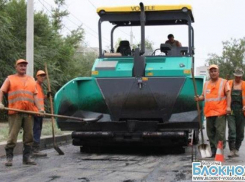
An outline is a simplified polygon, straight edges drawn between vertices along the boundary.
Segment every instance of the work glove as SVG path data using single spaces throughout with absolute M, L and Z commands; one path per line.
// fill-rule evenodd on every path
M 39 116 L 43 117 L 45 115 L 45 111 L 43 110 L 39 110 L 39 114 L 40 112 Z
M 47 98 L 48 98 L 53 94 L 51 92 L 47 92 Z
M 3 103 L 0 103 L 0 109 L 4 109 L 4 107 Z

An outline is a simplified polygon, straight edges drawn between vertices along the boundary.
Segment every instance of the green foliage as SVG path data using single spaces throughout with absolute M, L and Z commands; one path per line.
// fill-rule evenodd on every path
M 51 136 L 52 134 L 52 126 L 51 121 L 48 117 L 48 119 L 44 118 L 43 122 L 42 133 L 42 137 L 47 136 Z M 9 131 L 8 123 L 4 122 L 5 123 L 0 123 L 0 142 L 6 141 L 8 137 L 8 131 L 9 133 L 8 129 Z M 66 132 L 61 131 L 55 124 L 54 127 L 55 135 L 61 135 L 65 133 Z M 22 140 L 23 136 L 23 130 L 21 129 L 18 135 L 18 140 Z
M 52 21 L 54 29 L 57 31 L 61 29 L 62 29 L 62 18 L 67 16 L 68 15 L 69 15 L 68 11 L 64 10 L 61 10 L 61 8 L 64 4 L 65 6 L 65 0 L 55 0 L 55 5 L 56 3 L 57 7 L 52 9 L 53 15 L 52 13 L 53 23 Z
M 80 66 L 80 76 L 91 76 L 91 71 L 94 61 L 98 56 L 95 52 L 86 52 L 83 57 L 82 59 L 79 68 Z
M 241 38 L 243 39 L 231 39 L 231 41 L 227 41 L 223 42 L 223 51 L 221 56 L 219 56 L 216 54 L 212 54 L 208 55 L 211 57 L 207 60 L 207 63 L 212 64 L 217 64 L 219 67 L 220 72 L 220 76 L 224 78 L 231 77 L 232 77 L 234 69 L 237 67 L 245 68 L 245 38 Z M 245 79 L 245 74 L 244 77 Z
M 65 5 L 65 0 L 55 0 L 56 5 L 52 12 L 51 18 L 42 11 L 34 12 L 34 73 L 40 69 L 44 70 L 44 63 L 47 63 L 51 85 L 51 89 L 53 94 L 63 85 L 70 80 L 78 76 L 89 76 L 92 65 L 96 56 L 94 53 L 87 53 L 77 54 L 77 50 L 84 41 L 84 31 L 82 27 L 79 27 L 75 30 L 71 31 L 68 35 L 64 36 L 60 33 L 62 29 L 62 19 L 69 14 L 61 8 Z M 26 11 L 27 5 L 25 0 L 0 0 L 0 65 L 1 63 L 0 72 L 0 87 L 8 75 L 16 73 L 14 66 L 16 59 L 25 58 L 26 52 Z M 0 114 L 0 118 L 2 118 L 2 111 Z
M 153 45 L 154 43 L 148 39 L 146 37 L 145 42 L 145 47 L 146 51 L 151 52 L 153 52 Z M 135 48 L 139 47 L 140 49 L 141 42 L 137 43 L 139 44 L 134 44 L 133 43 L 132 48 L 136 49 Z
M 154 43 L 151 41 L 147 39 L 145 41 L 145 48 L 151 51 L 153 51 L 153 47 Z
M 1 9 L 0 14 L 0 25 L 1 23 L 0 30 L 0 66 L 1 64 L 0 71 L 0 82 L 2 83 L 7 75 L 11 74 L 14 72 L 12 66 L 15 62 L 16 58 L 20 56 L 18 45 L 19 41 L 19 38 L 15 36 L 15 27 L 12 23 L 13 19 L 6 10 L 8 9 L 8 5 L 2 1 L 1 0 L 0 9 Z
M 120 38 L 119 37 L 114 45 L 115 45 L 114 48 L 115 53 L 116 52 L 118 47 L 119 47 L 119 45 L 122 39 Z

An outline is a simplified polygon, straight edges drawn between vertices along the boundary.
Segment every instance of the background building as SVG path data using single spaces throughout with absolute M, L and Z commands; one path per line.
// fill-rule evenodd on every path
M 208 70 L 208 66 L 199 66 L 201 67 L 196 67 L 196 76 L 206 76 L 207 80 L 209 77 Z

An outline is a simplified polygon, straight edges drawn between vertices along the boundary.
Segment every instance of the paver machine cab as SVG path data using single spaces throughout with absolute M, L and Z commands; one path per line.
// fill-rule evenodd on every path
M 194 144 L 198 139 L 198 133 L 199 129 L 197 109 L 194 99 L 194 93 L 191 70 L 194 66 L 194 30 L 192 26 L 194 20 L 191 6 L 187 5 L 168 6 L 162 5 L 144 6 L 141 2 L 139 6 L 119 7 L 108 7 L 98 8 L 97 12 L 100 17 L 98 24 L 99 44 L 99 56 L 95 61 L 91 73 L 91 77 L 79 77 L 72 80 L 65 84 L 55 95 L 55 110 L 56 114 L 87 118 L 94 118 L 87 122 L 80 122 L 68 119 L 57 119 L 58 126 L 61 130 L 68 131 L 73 131 L 72 136 L 74 146 L 125 146 L 129 145 L 138 146 L 187 146 L 191 136 L 194 136 Z M 161 44 L 160 49 L 163 54 L 158 55 L 154 54 L 148 56 L 144 54 L 145 52 L 145 26 L 165 26 L 167 25 L 186 25 L 188 29 L 186 37 L 188 37 L 188 46 L 184 47 L 172 47 L 167 44 Z M 141 34 L 141 45 L 133 51 L 129 47 L 128 41 L 122 41 L 117 51 L 114 50 L 113 39 L 114 30 L 119 27 L 128 27 L 131 26 L 138 26 Z M 103 22 L 110 22 L 113 26 L 111 33 L 111 50 L 107 53 L 102 50 L 102 32 L 101 28 Z M 196 77 L 197 88 L 199 95 L 202 91 L 204 77 Z

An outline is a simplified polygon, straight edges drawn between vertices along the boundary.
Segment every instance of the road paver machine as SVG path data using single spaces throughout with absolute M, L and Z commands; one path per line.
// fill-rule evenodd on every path
M 78 77 L 65 84 L 55 95 L 55 110 L 56 114 L 72 116 L 84 118 L 95 118 L 87 122 L 82 122 L 69 119 L 57 118 L 57 124 L 60 129 L 66 131 L 73 131 L 72 136 L 74 146 L 126 146 L 130 145 L 137 146 L 179 146 L 183 147 L 188 145 L 190 141 L 190 135 L 194 143 L 198 143 L 198 134 L 199 128 L 198 119 L 198 115 L 194 98 L 194 91 L 191 70 L 194 66 L 194 30 L 192 26 L 194 20 L 192 12 L 192 7 L 189 5 L 158 5 L 144 6 L 141 2 L 139 6 L 115 7 L 103 7 L 96 9 L 100 18 L 98 22 L 99 48 L 99 56 L 95 61 L 91 71 L 91 77 Z M 167 25 L 182 26 L 187 26 L 188 45 L 185 47 L 173 47 L 168 44 L 162 43 L 159 48 L 161 54 L 157 54 L 145 55 L 145 28 L 148 26 L 169 26 Z M 141 37 L 141 44 L 133 50 L 129 46 L 129 41 L 121 41 L 117 50 L 114 49 L 114 30 L 120 27 L 131 27 L 138 26 Z M 102 46 L 102 22 L 108 22 L 113 25 L 110 35 L 110 52 L 103 51 Z M 204 80 L 204 77 L 195 77 L 198 93 L 201 94 Z M 158 33 L 160 39 L 164 36 Z

